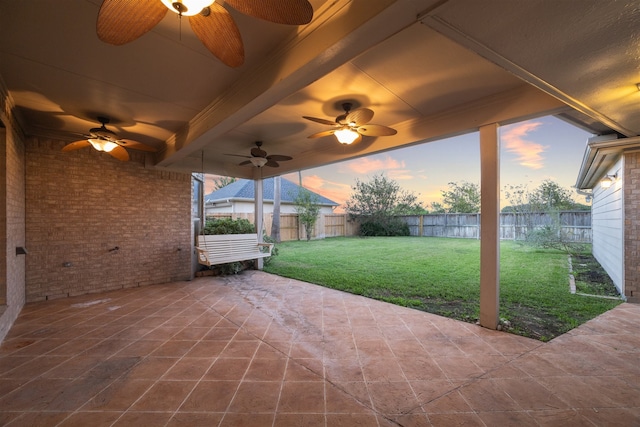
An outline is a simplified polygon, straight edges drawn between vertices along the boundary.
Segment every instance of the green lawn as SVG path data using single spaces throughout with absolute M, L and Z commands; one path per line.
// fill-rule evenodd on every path
M 325 286 L 474 323 L 479 314 L 479 292 L 480 244 L 479 240 L 436 238 L 399 237 L 371 237 L 367 238 L 331 238 L 322 240 L 285 242 L 278 244 L 278 253 L 264 269 L 268 272 Z M 507 320 L 511 332 L 543 340 L 551 339 L 616 306 L 621 302 L 569 294 L 567 254 L 558 251 L 534 249 L 511 241 L 501 242 L 500 317 Z

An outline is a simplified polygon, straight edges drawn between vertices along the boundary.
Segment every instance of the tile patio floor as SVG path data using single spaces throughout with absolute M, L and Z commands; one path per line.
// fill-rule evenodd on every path
M 625 304 L 546 344 L 525 338 L 256 271 L 229 278 L 206 278 L 26 305 L 0 349 L 0 425 L 13 426 L 369 426 L 636 426 L 640 425 L 640 305 Z

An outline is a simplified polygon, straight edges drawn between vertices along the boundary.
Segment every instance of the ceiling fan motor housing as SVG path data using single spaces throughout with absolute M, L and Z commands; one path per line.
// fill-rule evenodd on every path
M 92 128 L 90 131 L 91 135 L 95 136 L 95 137 L 107 140 L 113 141 L 117 140 L 117 136 L 116 136 L 115 132 L 109 130 L 103 125 L 102 127 L 98 128 Z

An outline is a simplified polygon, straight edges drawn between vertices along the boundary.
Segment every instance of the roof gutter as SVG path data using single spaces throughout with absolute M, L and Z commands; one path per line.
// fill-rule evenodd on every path
M 628 138 L 616 138 L 616 135 L 604 135 L 606 136 L 590 138 L 587 144 L 575 187 L 578 189 L 592 189 L 613 164 L 617 161 L 624 151 L 640 147 L 640 136 Z

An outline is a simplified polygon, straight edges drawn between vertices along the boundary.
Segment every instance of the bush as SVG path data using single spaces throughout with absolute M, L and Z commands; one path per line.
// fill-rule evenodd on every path
M 239 273 L 245 269 L 245 265 L 244 262 L 233 262 L 231 263 L 221 264 L 217 266 L 219 271 L 220 275 L 224 276 L 229 275 L 234 275 Z
M 204 234 L 207 235 L 236 234 L 250 234 L 256 232 L 253 224 L 246 219 L 242 219 L 242 218 L 234 220 L 230 218 L 223 218 L 219 219 L 208 219 L 205 223 Z
M 410 234 L 409 226 L 404 222 L 397 218 L 391 218 L 384 221 L 367 220 L 361 223 L 359 232 L 361 236 L 409 236 Z
M 273 243 L 274 245 L 272 249 L 271 255 L 272 256 L 263 258 L 265 267 L 266 266 L 271 262 L 273 256 L 277 256 L 278 254 L 278 248 L 276 244 L 277 242 L 272 237 L 267 235 L 268 234 L 264 234 L 263 239 L 264 243 Z
M 585 251 L 586 244 L 571 241 L 569 236 L 562 232 L 561 228 L 556 225 L 546 225 L 541 227 L 536 228 L 527 235 L 525 241 L 528 244 L 535 247 L 546 249 L 554 249 L 562 251 L 568 254 L 577 254 Z

